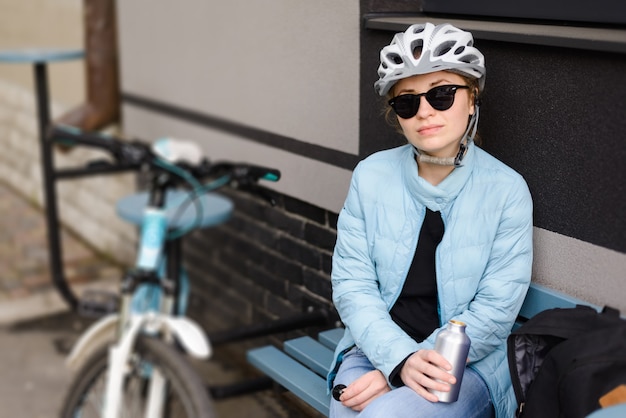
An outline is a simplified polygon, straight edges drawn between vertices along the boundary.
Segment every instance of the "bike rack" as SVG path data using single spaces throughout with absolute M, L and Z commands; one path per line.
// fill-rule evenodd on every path
M 58 205 L 56 187 L 57 180 L 96 175 L 111 174 L 132 169 L 127 167 L 88 167 L 65 169 L 57 169 L 54 164 L 53 144 L 48 135 L 51 120 L 50 111 L 47 63 L 80 59 L 84 57 L 84 52 L 80 50 L 34 49 L 21 50 L 0 52 L 0 62 L 26 64 L 32 64 L 34 73 L 35 95 L 39 139 L 40 157 L 42 174 L 44 205 L 49 253 L 49 263 L 52 282 L 64 300 L 74 312 L 78 308 L 78 300 L 75 294 L 68 285 L 62 263 L 63 255 L 59 229 Z

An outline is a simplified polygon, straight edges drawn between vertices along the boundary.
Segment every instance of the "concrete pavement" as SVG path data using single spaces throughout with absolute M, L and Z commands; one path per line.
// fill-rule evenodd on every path
M 76 331 L 66 326 L 71 323 L 66 315 L 57 314 L 19 325 L 3 326 L 0 330 L 0 399 L 2 406 L 0 416 L 22 418 L 57 418 L 60 405 L 71 377 L 69 370 L 64 367 L 64 352 L 69 341 L 73 341 Z

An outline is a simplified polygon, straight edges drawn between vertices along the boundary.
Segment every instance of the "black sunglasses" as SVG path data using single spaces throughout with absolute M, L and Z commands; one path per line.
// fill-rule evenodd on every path
M 418 111 L 420 103 L 420 97 L 424 96 L 430 105 L 435 109 L 439 111 L 443 111 L 447 110 L 453 105 L 457 89 L 469 89 L 469 86 L 459 85 L 443 85 L 435 87 L 424 93 L 418 94 L 403 94 L 395 97 L 388 101 L 388 103 L 399 117 L 405 119 L 413 118 Z

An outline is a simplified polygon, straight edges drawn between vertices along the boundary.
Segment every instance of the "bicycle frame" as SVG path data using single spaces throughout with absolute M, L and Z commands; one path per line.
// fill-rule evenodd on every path
M 68 358 L 70 364 L 88 355 L 91 349 L 100 346 L 103 336 L 110 336 L 113 330 L 116 335 L 113 344 L 109 350 L 109 371 L 106 387 L 106 402 L 104 414 L 105 418 L 116 418 L 120 409 L 124 377 L 128 369 L 127 364 L 131 360 L 135 341 L 140 333 L 156 335 L 168 342 L 178 341 L 189 354 L 197 358 L 206 359 L 211 355 L 211 346 L 202 328 L 192 320 L 183 316 L 176 316 L 176 307 L 181 287 L 180 282 L 181 278 L 179 266 L 168 266 L 167 271 L 173 274 L 172 278 L 168 277 L 158 277 L 159 265 L 163 258 L 167 240 L 168 223 L 164 208 L 167 188 L 170 182 L 160 180 L 153 183 L 148 204 L 144 210 L 143 224 L 141 230 L 138 255 L 135 269 L 128 274 L 122 284 L 122 295 L 119 314 L 112 314 L 96 322 L 81 338 Z M 149 385 L 147 409 L 148 416 L 161 416 L 164 404 L 164 396 L 167 382 L 156 369 L 150 369 L 147 374 L 150 381 Z M 141 285 L 156 286 L 160 294 L 158 306 L 154 305 L 139 309 L 133 305 L 133 298 Z

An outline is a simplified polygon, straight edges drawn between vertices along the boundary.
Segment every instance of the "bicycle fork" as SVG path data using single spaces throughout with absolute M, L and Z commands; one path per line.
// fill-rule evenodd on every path
M 120 410 L 125 377 L 131 369 L 130 365 L 133 361 L 133 350 L 137 337 L 141 333 L 169 336 L 169 341 L 178 340 L 188 354 L 200 359 L 207 359 L 211 353 L 211 348 L 201 327 L 189 319 L 182 317 L 172 317 L 166 314 L 155 312 L 149 313 L 131 315 L 127 327 L 118 342 L 109 348 L 109 372 L 106 389 L 105 418 L 117 418 Z M 166 383 L 157 368 L 149 367 L 145 372 L 149 381 L 147 416 L 152 417 L 160 417 L 163 406 Z
M 175 340 L 180 343 L 186 353 L 198 359 L 208 359 L 211 354 L 211 347 L 202 328 L 192 320 L 184 317 L 175 317 L 159 312 L 149 312 L 141 314 L 132 314 L 127 321 L 123 321 L 119 315 L 111 315 L 102 319 L 93 325 L 79 340 L 68 358 L 68 364 L 77 362 L 86 357 L 86 353 L 91 353 L 97 345 L 124 323 L 127 324 L 120 338 L 109 348 L 108 373 L 103 416 L 107 418 L 117 418 L 120 411 L 125 377 L 130 371 L 133 360 L 133 350 L 138 335 L 143 334 L 157 335 L 170 341 Z M 163 405 L 166 383 L 156 367 L 151 369 L 148 377 L 150 381 L 147 413 L 149 417 L 160 417 Z

